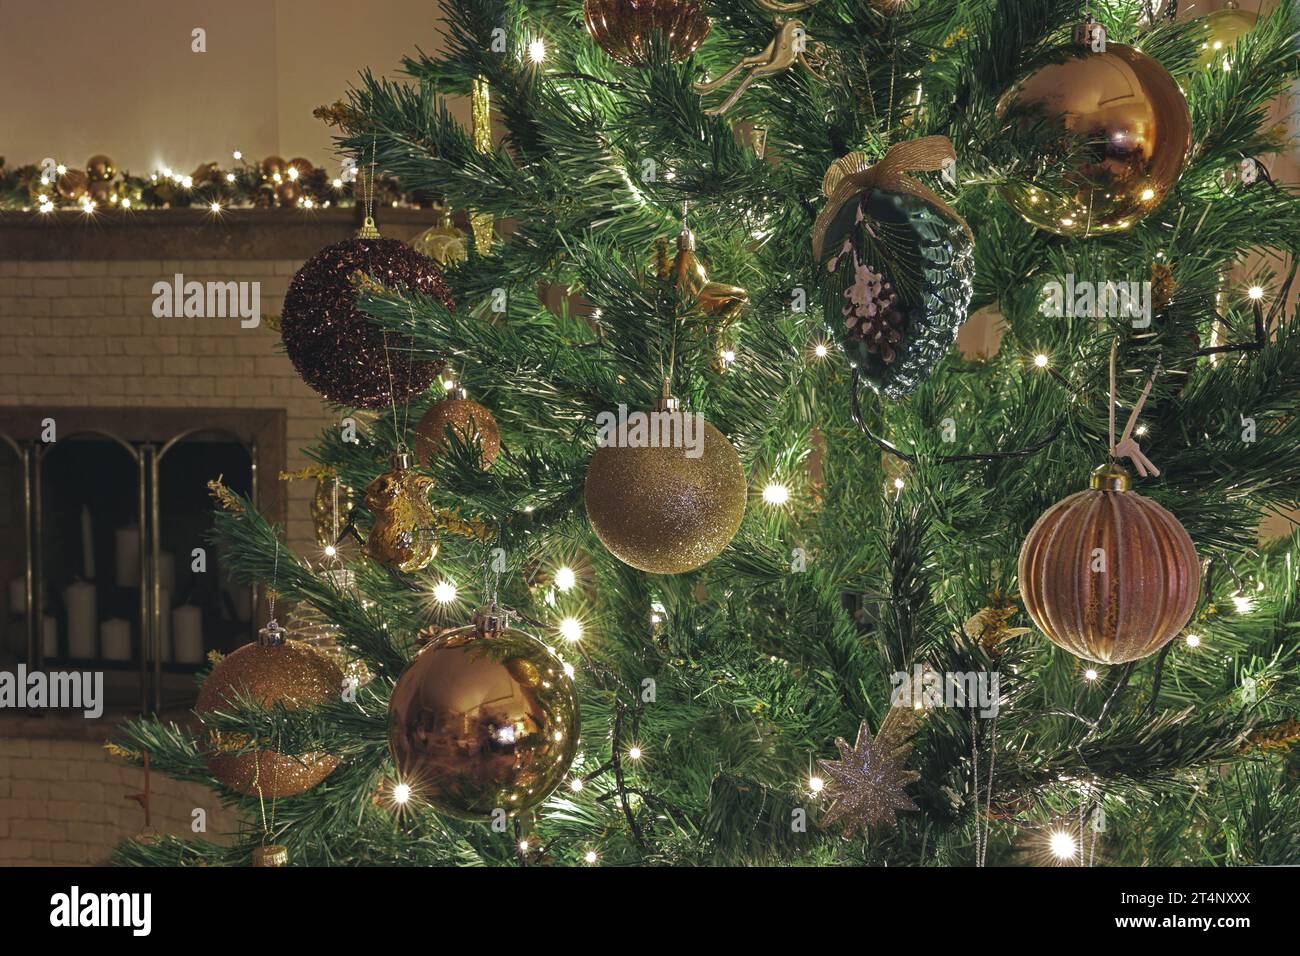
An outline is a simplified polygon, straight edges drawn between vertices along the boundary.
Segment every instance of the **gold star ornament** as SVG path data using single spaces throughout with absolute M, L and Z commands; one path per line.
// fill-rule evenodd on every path
M 901 735 L 883 733 L 873 740 L 867 722 L 860 723 L 855 745 L 851 748 L 843 738 L 837 738 L 836 745 L 841 757 L 839 761 L 818 759 L 818 765 L 827 778 L 825 790 L 832 802 L 822 817 L 822 825 L 840 824 L 846 836 L 879 822 L 896 823 L 896 811 L 914 811 L 919 809 L 903 789 L 921 775 L 904 769 L 904 762 L 911 749 L 910 735 L 900 740 Z

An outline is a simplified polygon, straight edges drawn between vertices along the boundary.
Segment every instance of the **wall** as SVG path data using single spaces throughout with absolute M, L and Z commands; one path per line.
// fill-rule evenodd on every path
M 42 4 L 6 3 L 0 37 L 0 89 L 25 91 L 6 98 L 0 136 L 0 153 L 12 166 L 38 162 L 48 156 L 80 168 L 91 154 L 106 153 L 122 168 L 140 174 L 167 166 L 188 172 L 204 161 L 230 162 L 231 152 L 240 148 L 248 158 L 302 156 L 329 167 L 333 151 L 328 128 L 311 116 L 313 108 L 339 100 L 363 68 L 397 78 L 402 55 L 438 49 L 438 5 L 430 0 L 368 0 L 363 4 L 333 0 L 227 0 L 218 5 L 197 0 L 138 0 L 126 5 L 83 1 L 54 9 Z M 191 52 L 191 31 L 198 26 L 207 31 L 207 53 Z

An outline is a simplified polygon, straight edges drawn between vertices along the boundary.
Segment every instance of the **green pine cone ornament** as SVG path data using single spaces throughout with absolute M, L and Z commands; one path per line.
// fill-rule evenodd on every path
M 874 390 L 896 400 L 915 390 L 954 343 L 959 325 L 966 319 L 974 275 L 973 244 L 963 226 L 924 197 L 906 192 L 896 192 L 871 187 L 842 204 L 827 223 L 820 264 L 823 271 L 824 316 L 834 336 Z

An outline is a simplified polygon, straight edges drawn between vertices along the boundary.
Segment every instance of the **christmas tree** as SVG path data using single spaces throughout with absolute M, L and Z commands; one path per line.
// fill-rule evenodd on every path
M 1261 521 L 1300 504 L 1300 344 L 1292 298 L 1300 198 L 1267 172 L 1289 140 L 1269 110 L 1298 74 L 1296 8 L 1172 17 L 1152 2 L 1059 0 L 446 0 L 439 54 L 413 53 L 400 83 L 367 74 L 324 114 L 366 180 L 374 170 L 461 212 L 470 234 L 444 228 L 417 252 L 367 230 L 304 265 L 285 303 L 284 344 L 307 382 L 341 407 L 318 445 L 326 550 L 294 555 L 251 503 L 217 484 L 217 538 L 238 581 L 269 587 L 283 623 L 209 669 L 192 726 L 142 718 L 120 732 L 116 752 L 218 790 L 249 823 L 233 840 L 131 840 L 116 853 L 123 864 L 891 864 L 1251 864 L 1295 861 L 1300 843 L 1297 532 L 1261 539 Z M 964 322 L 987 321 L 1001 341 L 977 354 L 953 343 Z M 466 97 L 475 109 L 468 125 L 448 105 Z

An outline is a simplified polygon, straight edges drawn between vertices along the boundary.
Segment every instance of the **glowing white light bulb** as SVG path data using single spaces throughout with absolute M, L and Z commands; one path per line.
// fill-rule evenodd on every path
M 1049 357 L 1043 353 L 1037 353 L 1034 358 L 1034 363 L 1037 368 L 1045 368 L 1049 363 Z
M 723 362 L 727 364 L 730 364 L 734 362 L 736 358 L 736 354 L 734 350 L 728 349 L 721 350 L 720 356 Z
M 559 629 L 560 634 L 567 642 L 574 643 L 581 639 L 583 632 L 582 624 L 575 617 L 566 617 L 560 622 Z
M 563 668 L 565 675 L 572 679 L 576 672 L 572 664 L 564 661 Z
M 595 864 L 598 860 L 597 852 L 589 850 L 584 855 L 584 861 L 588 864 Z
M 222 208 L 219 202 L 213 201 L 210 205 L 210 211 L 215 214 L 220 213 Z
M 808 783 L 808 788 L 814 794 L 819 793 L 824 789 L 824 780 L 817 776 L 810 776 Z
M 541 38 L 531 41 L 528 47 L 528 55 L 530 60 L 535 64 L 539 64 L 544 60 L 546 53 L 545 43 Z
M 584 781 L 579 777 L 575 777 L 570 780 L 569 785 L 570 789 L 574 792 L 580 792 L 584 786 Z
M 762 494 L 763 498 L 766 503 L 777 506 L 785 505 L 788 502 L 790 494 L 788 487 L 778 482 L 771 482 L 765 486 Z
M 131 203 L 130 199 L 125 198 L 121 200 L 121 207 L 127 209 L 131 208 Z
M 411 795 L 411 787 L 405 783 L 398 783 L 393 790 L 393 800 L 400 805 L 408 802 Z
M 237 161 L 242 160 L 242 152 L 239 150 L 235 150 L 232 154 L 233 158 Z
M 1238 592 L 1232 596 L 1232 600 L 1237 613 L 1246 614 L 1253 610 L 1253 601 L 1251 597 L 1242 592 Z
M 1258 300 L 1262 299 L 1264 292 L 1263 288 L 1257 285 L 1253 285 L 1248 290 L 1248 295 L 1251 300 Z
M 1051 834 L 1049 840 L 1049 848 L 1054 857 L 1062 860 L 1074 858 L 1077 851 L 1077 844 L 1073 834 L 1063 831 L 1056 831 Z
M 1195 648 L 1201 645 L 1201 639 L 1199 635 L 1195 634 L 1188 634 L 1185 639 L 1188 647 Z
M 893 481 L 893 485 L 895 489 L 901 491 L 905 486 L 905 481 L 901 478 L 895 478 Z
M 556 588 L 562 592 L 567 592 L 575 586 L 576 582 L 576 575 L 572 568 L 566 566 L 562 566 L 555 571 L 554 578 L 554 584 Z
M 1153 189 L 1147 188 L 1141 192 L 1141 199 L 1144 201 L 1149 201 L 1153 199 L 1155 194 Z
M 529 851 L 530 845 L 528 840 L 521 840 L 519 844 L 519 848 L 520 852 L 526 853 Z
M 438 603 L 444 605 L 452 603 L 456 599 L 457 593 L 457 587 L 453 582 L 447 581 L 441 581 L 435 587 L 433 591 L 434 600 Z
M 287 170 L 287 174 L 290 180 L 295 181 L 299 178 L 299 172 L 297 168 L 292 166 Z
M 824 358 L 828 353 L 828 347 L 823 343 L 819 343 L 815 346 L 814 353 L 819 358 Z
M 337 190 L 342 188 L 343 184 L 343 180 L 340 178 L 333 179 L 331 184 L 333 188 Z
M 628 749 L 627 756 L 634 761 L 641 759 L 643 752 L 639 746 L 634 745 Z
M 1085 680 L 1090 682 L 1095 681 L 1098 677 L 1098 670 L 1090 668 L 1085 671 L 1084 676 Z
M 58 174 L 61 175 L 66 174 L 68 168 L 63 164 L 58 164 L 56 168 Z
M 328 557 L 334 557 L 337 553 L 337 548 L 333 545 L 326 545 L 324 549 L 324 554 Z
M 236 179 L 235 173 L 226 173 L 226 179 L 228 183 L 234 183 Z
M 1148 432 L 1148 427 L 1144 424 L 1136 427 L 1135 434 L 1139 436 L 1145 436 Z

